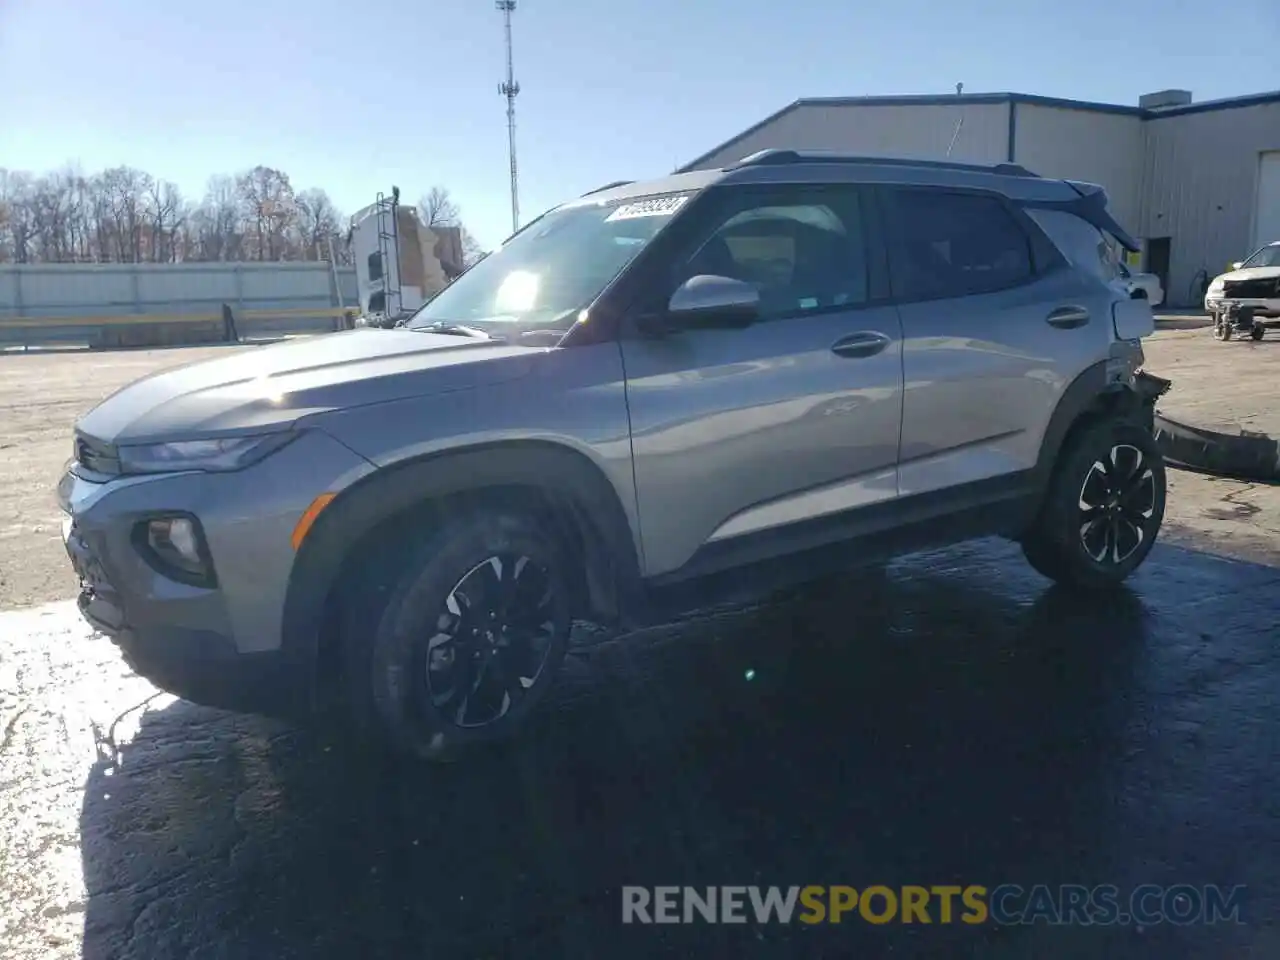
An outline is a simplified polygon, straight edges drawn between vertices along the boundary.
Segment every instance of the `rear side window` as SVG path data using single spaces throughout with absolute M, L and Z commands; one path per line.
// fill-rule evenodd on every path
M 926 190 L 896 189 L 888 192 L 890 225 L 898 240 L 891 268 L 896 296 L 909 300 L 928 300 L 993 292 L 1026 283 L 1035 273 L 1027 234 L 999 200 L 990 196 Z
M 1067 260 L 1075 266 L 1105 281 L 1113 280 L 1121 274 L 1122 264 L 1119 251 L 1098 228 L 1073 214 L 1061 211 L 1030 208 L 1026 213 L 1044 231 Z

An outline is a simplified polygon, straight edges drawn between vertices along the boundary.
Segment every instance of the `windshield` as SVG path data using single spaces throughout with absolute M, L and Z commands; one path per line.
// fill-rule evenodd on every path
M 1265 267 L 1275 267 L 1280 266 L 1280 244 L 1272 244 L 1258 250 L 1242 264 L 1242 268 Z
M 539 218 L 440 292 L 405 323 L 409 329 L 427 329 L 435 325 L 457 324 L 499 334 L 509 328 L 567 330 L 577 317 L 673 217 L 690 197 L 685 193 L 609 204 L 585 204 L 556 209 Z

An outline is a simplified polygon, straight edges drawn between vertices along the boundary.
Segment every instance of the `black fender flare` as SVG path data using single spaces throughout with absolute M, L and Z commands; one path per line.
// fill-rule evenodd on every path
M 585 553 L 587 586 L 593 607 L 609 620 L 640 597 L 640 564 L 637 545 L 617 490 L 599 467 L 581 452 L 552 441 L 509 441 L 438 453 L 376 470 L 340 493 L 320 514 L 303 543 L 293 565 L 285 598 L 282 626 L 282 649 L 288 659 L 315 672 L 330 594 L 339 581 L 351 550 L 379 524 L 433 500 L 498 487 L 533 488 L 546 495 L 558 506 L 571 511 Z
M 1124 416 L 1152 430 L 1155 400 L 1169 388 L 1169 381 L 1141 372 L 1132 380 L 1115 380 L 1109 372 L 1110 361 L 1103 360 L 1085 369 L 1070 383 L 1057 404 L 1042 438 L 1037 461 L 1032 471 L 1032 497 L 1024 523 L 1031 523 L 1039 512 L 1053 476 L 1053 470 L 1062 449 L 1074 429 L 1092 417 L 1103 414 Z

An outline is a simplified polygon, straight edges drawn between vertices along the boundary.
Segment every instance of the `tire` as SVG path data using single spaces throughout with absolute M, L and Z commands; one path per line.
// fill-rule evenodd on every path
M 555 536 L 529 517 L 501 509 L 481 507 L 446 521 L 412 551 L 380 612 L 376 613 L 373 634 L 347 629 L 347 670 L 354 708 L 395 751 L 430 761 L 450 761 L 477 747 L 509 738 L 550 691 L 565 655 L 571 623 L 571 605 L 565 555 Z
M 1261 341 L 1265 335 L 1265 326 L 1260 323 L 1255 323 L 1250 331 L 1250 336 L 1253 341 Z
M 1038 572 L 1065 586 L 1091 590 L 1107 589 L 1122 583 L 1147 557 L 1159 533 L 1165 508 L 1166 478 L 1163 456 L 1150 433 L 1128 420 L 1110 419 L 1089 423 L 1073 436 L 1060 454 L 1041 513 L 1021 544 L 1026 558 Z M 1128 494 L 1111 490 L 1116 483 L 1125 484 Z M 1091 504 L 1092 520 L 1084 507 Z
M 1220 320 L 1215 320 L 1214 331 L 1213 329 L 1214 338 L 1223 342 L 1228 341 L 1232 338 L 1233 332 L 1232 325 L 1228 322 Z

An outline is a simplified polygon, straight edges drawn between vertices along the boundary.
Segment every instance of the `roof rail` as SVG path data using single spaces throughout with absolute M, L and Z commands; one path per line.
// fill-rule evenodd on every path
M 773 148 L 759 151 L 732 164 L 727 169 L 750 167 L 808 163 L 831 163 L 894 166 L 972 171 L 1007 176 L 1040 178 L 1037 174 L 1016 163 L 1004 162 L 993 164 L 981 164 L 935 159 L 845 155 L 836 153 Z
M 582 196 L 584 197 L 618 187 L 628 185 L 634 182 L 630 180 L 617 180 L 585 192 Z

